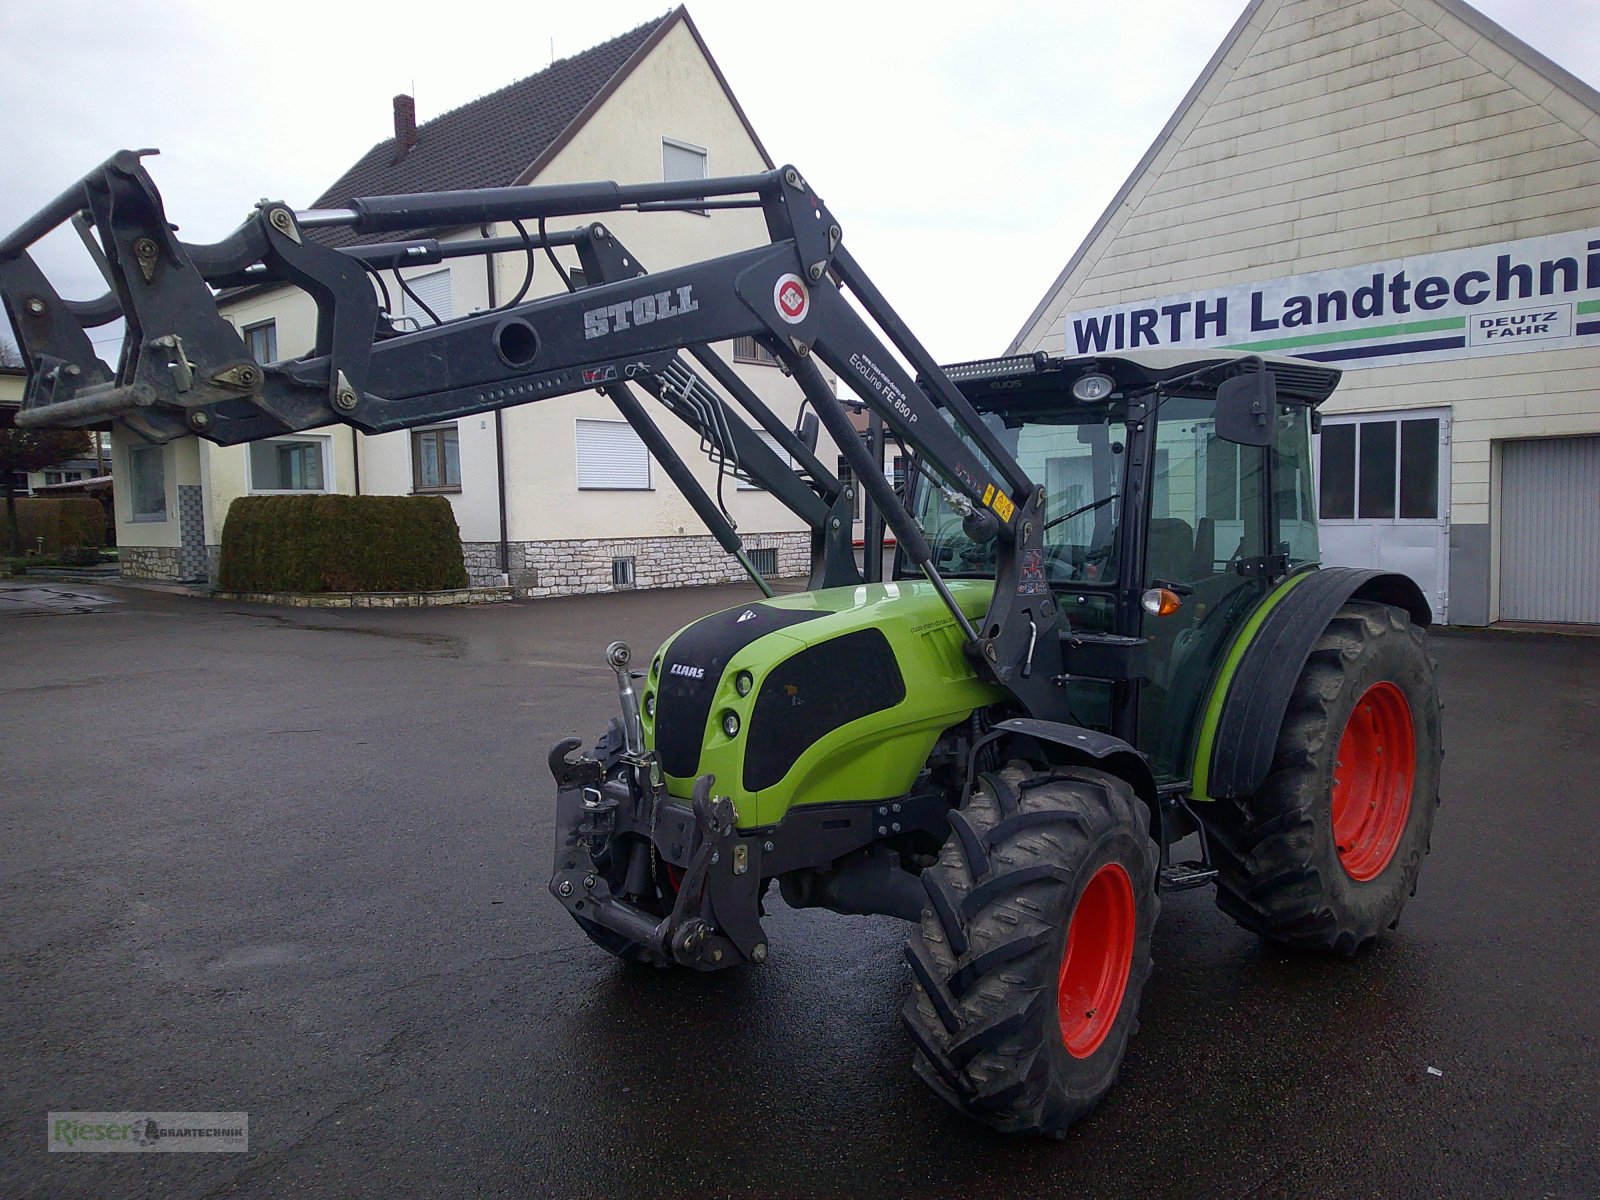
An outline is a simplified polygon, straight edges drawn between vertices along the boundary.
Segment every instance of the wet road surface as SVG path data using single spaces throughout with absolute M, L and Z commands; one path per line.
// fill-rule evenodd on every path
M 592 738 L 616 709 L 602 648 L 619 635 L 644 651 L 692 617 L 751 598 L 745 587 L 394 613 L 268 609 L 121 589 L 47 584 L 43 596 L 0 596 L 0 1054 L 0 1193 L 8 1197 L 872 1195 L 898 1196 L 1379 1197 L 1600 1195 L 1600 1010 L 1596 812 L 1600 805 L 1600 640 L 1502 634 L 1436 637 L 1447 701 L 1444 800 L 1419 892 L 1396 932 L 1354 963 L 1284 955 L 1234 927 L 1204 890 L 1168 896 L 1155 941 L 1156 968 L 1118 1088 L 1063 1143 L 998 1138 L 949 1111 L 915 1079 L 897 1013 L 906 987 L 897 922 L 772 908 L 770 964 L 714 976 L 629 970 L 590 945 L 545 891 L 552 833 L 547 749 L 568 733 Z M 244 1155 L 54 1155 L 44 1152 L 47 1110 L 247 1110 L 252 1148 Z

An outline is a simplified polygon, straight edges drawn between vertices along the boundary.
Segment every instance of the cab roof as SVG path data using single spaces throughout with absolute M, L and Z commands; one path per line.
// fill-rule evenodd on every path
M 1092 356 L 1052 357 L 1042 352 L 957 363 L 942 367 L 949 378 L 972 400 L 991 392 L 1015 392 L 1019 384 L 1029 392 L 1065 390 L 1082 375 L 1093 373 L 1109 374 L 1120 392 L 1140 388 L 1224 363 L 1260 360 L 1273 374 L 1279 400 L 1318 406 L 1335 390 L 1342 375 L 1338 369 L 1304 359 L 1239 351 L 1165 348 Z

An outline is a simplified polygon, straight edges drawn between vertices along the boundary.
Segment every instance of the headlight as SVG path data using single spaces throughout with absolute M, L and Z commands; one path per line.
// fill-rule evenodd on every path
M 1091 373 L 1079 377 L 1072 385 L 1071 393 L 1074 398 L 1083 402 L 1099 401 L 1110 395 L 1114 389 L 1114 382 L 1109 376 L 1098 373 Z
M 738 734 L 740 727 L 739 715 L 731 711 L 725 711 L 721 720 L 721 727 L 726 736 L 732 738 Z
M 655 712 L 655 698 L 653 693 L 647 693 L 643 701 L 643 711 L 645 716 L 653 719 Z
M 741 670 L 736 674 L 734 683 L 737 694 L 742 697 L 748 696 L 753 687 L 753 675 L 747 670 Z

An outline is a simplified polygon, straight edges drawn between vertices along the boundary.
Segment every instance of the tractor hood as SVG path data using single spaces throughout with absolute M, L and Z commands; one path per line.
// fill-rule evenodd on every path
M 645 686 L 643 723 L 647 744 L 656 751 L 671 795 L 686 799 L 697 774 L 716 774 L 715 791 L 733 798 L 742 828 L 775 824 L 793 804 L 886 799 L 907 793 L 942 731 L 1004 695 L 1000 689 L 978 681 L 962 653 L 960 630 L 930 583 L 906 581 L 812 591 L 748 604 L 702 618 L 676 633 L 653 658 Z M 964 612 L 976 620 L 987 610 L 993 586 L 989 581 L 951 581 L 950 586 Z

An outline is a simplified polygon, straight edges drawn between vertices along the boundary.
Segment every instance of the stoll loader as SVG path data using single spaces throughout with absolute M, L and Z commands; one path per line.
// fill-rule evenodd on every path
M 118 152 L 0 243 L 0 287 L 31 371 L 19 426 L 120 426 L 153 443 L 194 434 L 224 446 L 338 422 L 375 434 L 595 388 L 609 398 L 765 597 L 694 621 L 637 664 L 621 642 L 607 649 L 623 712 L 591 750 L 571 738 L 551 750 L 557 824 L 550 892 L 595 943 L 628 963 L 709 971 L 770 962 L 762 920 L 773 882 L 787 904 L 909 921 L 906 1019 L 917 1072 L 948 1102 L 999 1130 L 1060 1135 L 1107 1092 L 1134 1030 L 1162 891 L 1214 884 L 1226 914 L 1274 943 L 1350 956 L 1395 924 L 1427 852 L 1441 769 L 1440 705 L 1424 639 L 1431 611 L 1415 583 L 1396 574 L 1319 566 L 1309 435 L 1339 372 L 1318 363 L 1205 350 L 1063 358 L 1037 353 L 940 367 L 857 265 L 830 210 L 795 169 L 689 182 L 531 186 L 352 199 L 346 208 L 302 212 L 264 201 L 235 233 L 212 245 L 179 242 L 139 153 Z M 380 273 L 470 254 L 544 255 L 568 290 L 416 329 L 393 319 Z M 733 523 L 661 433 L 639 392 L 695 431 L 720 472 L 757 483 L 812 530 L 809 588 L 777 597 L 750 563 Z M 598 218 L 603 213 L 759 208 L 768 239 L 738 253 L 648 273 Z M 259 363 L 218 309 L 215 289 L 256 283 L 297 286 L 317 303 L 316 346 L 301 357 Z M 67 221 L 79 228 L 111 287 L 99 300 L 64 301 L 37 267 L 29 247 Z M 713 346 L 752 336 L 781 362 L 810 409 L 793 429 L 744 385 Z M 121 319 L 126 333 L 115 365 L 97 359 L 87 330 Z M 822 367 L 859 395 L 872 434 L 863 440 Z M 815 452 L 819 422 L 852 470 L 842 480 Z M 517 235 L 459 242 L 436 234 L 511 222 Z M 869 508 L 863 565 L 851 546 L 858 486 Z M 885 441 L 904 454 L 907 481 L 897 489 L 881 468 Z M 1194 833 L 1200 858 L 1176 863 L 1172 847 Z M 330 226 L 362 239 L 335 249 L 317 239 Z M 883 568 L 883 525 L 897 542 L 891 570 Z M 588 223 L 553 232 L 548 220 L 583 216 Z

